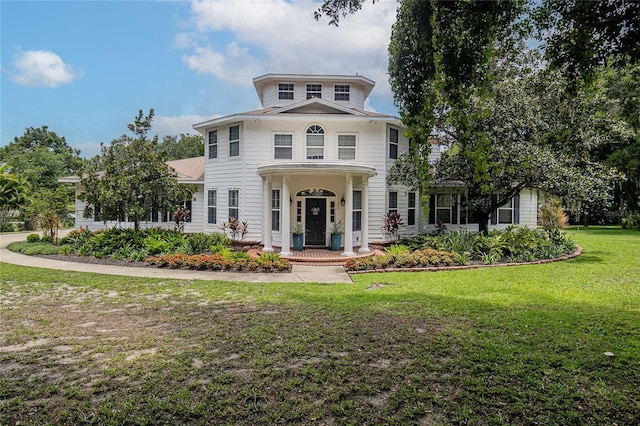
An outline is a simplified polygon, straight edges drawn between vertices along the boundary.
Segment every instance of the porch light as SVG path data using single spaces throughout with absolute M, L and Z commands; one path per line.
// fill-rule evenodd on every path
M 345 200 L 344 195 L 343 195 L 340 201 L 341 206 L 344 206 L 345 204 Z
M 292 199 L 291 196 L 289 202 L 290 200 L 290 208 L 292 205 Z

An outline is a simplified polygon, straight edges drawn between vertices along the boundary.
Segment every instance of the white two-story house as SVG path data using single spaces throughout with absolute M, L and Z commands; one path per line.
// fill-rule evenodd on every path
M 362 76 L 269 74 L 254 79 L 254 84 L 263 109 L 222 117 L 197 124 L 193 127 L 205 137 L 205 196 L 207 203 L 205 230 L 217 230 L 219 223 L 235 216 L 249 223 L 248 239 L 261 240 L 265 252 L 280 246 L 282 256 L 291 254 L 291 228 L 297 224 L 305 228 L 305 247 L 328 246 L 330 237 L 329 230 L 339 222 L 344 232 L 343 255 L 352 255 L 356 249 L 362 252 L 369 252 L 368 241 L 385 239 L 380 229 L 385 212 L 392 210 L 402 213 L 406 226 L 403 231 L 416 234 L 422 227 L 418 193 L 407 192 L 405 187 L 388 187 L 385 181 L 387 172 L 400 152 L 408 150 L 408 141 L 403 134 L 404 127 L 398 118 L 364 110 L 364 103 L 376 83 Z
M 399 212 L 404 224 L 400 229 L 400 235 L 414 235 L 434 228 L 439 221 L 450 229 L 464 228 L 477 231 L 477 224 L 469 223 L 463 186 L 455 185 L 433 188 L 428 203 L 428 215 L 424 216 L 420 194 L 403 186 L 388 186 L 386 180 L 389 170 L 400 154 L 409 150 L 409 142 L 404 134 L 405 128 L 399 118 L 364 110 L 364 104 L 376 83 L 360 75 L 265 74 L 252 80 L 263 108 L 258 110 L 235 114 L 198 123 L 193 127 L 205 137 L 205 156 L 172 163 L 179 178 L 200 187 L 191 202 L 192 220 L 185 229 L 189 232 L 219 232 L 221 224 L 233 217 L 248 222 L 247 240 L 260 242 L 265 252 L 279 250 L 284 257 L 292 254 L 292 227 L 304 227 L 304 247 L 328 247 L 332 227 L 339 222 L 343 232 L 342 255 L 349 256 L 357 252 L 369 252 L 369 243 L 386 240 L 381 228 L 385 214 L 391 211 Z M 493 214 L 491 228 L 498 228 L 513 224 L 536 227 L 536 192 L 526 190 Z M 93 229 L 116 226 L 115 222 L 96 222 L 89 219 L 78 219 L 75 226 Z M 150 215 L 151 220 L 142 226 L 173 226 L 168 215 Z M 435 161 L 440 154 L 440 145 L 433 143 L 430 158 Z M 199 168 L 191 172 L 183 167 L 196 162 Z M 78 202 L 76 216 L 82 217 L 83 205 Z M 128 226 L 127 222 L 118 222 L 117 226 Z M 78 183 L 78 178 L 64 181 Z

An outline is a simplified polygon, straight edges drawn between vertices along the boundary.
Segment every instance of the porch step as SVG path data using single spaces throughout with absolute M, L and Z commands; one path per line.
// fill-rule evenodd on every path
M 312 266 L 343 266 L 349 259 L 358 258 L 371 257 L 375 255 L 377 252 L 373 250 L 369 253 L 357 253 L 353 256 L 347 257 L 342 256 L 342 251 L 332 251 L 325 249 L 308 248 L 302 251 L 298 251 L 292 250 L 292 255 L 285 258 L 293 264 L 302 264 Z M 258 256 L 262 252 L 257 249 Z M 276 248 L 276 253 L 280 250 Z

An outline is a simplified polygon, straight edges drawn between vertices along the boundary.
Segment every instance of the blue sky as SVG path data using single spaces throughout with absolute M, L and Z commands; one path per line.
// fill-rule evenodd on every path
M 377 82 L 367 106 L 370 110 L 396 115 L 387 77 L 387 49 L 397 3 L 393 0 L 384 0 L 365 5 L 362 11 L 344 20 L 338 28 L 313 20 L 313 13 L 321 2 L 276 0 L 150 1 L 4 1 L 0 3 L 1 48 L 0 91 L 0 145 L 5 145 L 24 133 L 25 128 L 46 125 L 88 156 L 98 154 L 100 142 L 108 143 L 124 133 L 139 109 L 155 108 L 154 132 L 161 135 L 193 131 L 190 126 L 198 121 L 259 108 L 260 104 L 252 85 L 252 78 L 267 73 L 304 73 L 361 74 Z

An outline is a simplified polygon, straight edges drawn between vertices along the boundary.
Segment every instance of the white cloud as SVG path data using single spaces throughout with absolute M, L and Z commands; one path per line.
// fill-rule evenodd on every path
M 211 116 L 193 115 L 183 115 L 181 116 L 155 116 L 153 122 L 153 132 L 160 135 L 174 135 L 183 133 L 198 134 L 193 128 L 194 124 L 211 119 L 220 117 L 220 115 Z
M 73 145 L 73 148 L 80 149 L 81 153 L 80 152 L 81 157 L 87 158 L 91 158 L 101 153 L 101 142 L 86 142 L 82 143 Z
M 13 64 L 15 72 L 12 76 L 12 80 L 21 85 L 39 87 L 47 87 L 54 88 L 60 85 L 71 83 L 75 79 L 81 78 L 84 73 L 80 70 L 76 70 L 73 66 L 64 63 L 61 57 L 51 51 L 39 50 L 37 51 L 31 51 L 19 52 L 16 59 Z
M 250 1 L 213 0 L 209 1 L 194 1 L 191 6 L 192 20 L 191 32 L 178 33 L 174 44 L 189 50 L 182 58 L 188 67 L 201 74 L 210 74 L 225 81 L 248 86 L 252 85 L 252 78 L 268 72 L 295 73 L 361 74 L 377 82 L 374 94 L 392 96 L 387 77 L 388 47 L 392 26 L 395 21 L 397 1 L 365 2 L 361 11 L 342 20 L 340 27 L 328 26 L 326 18 L 316 22 L 312 14 L 321 3 L 309 1 L 262 0 Z

